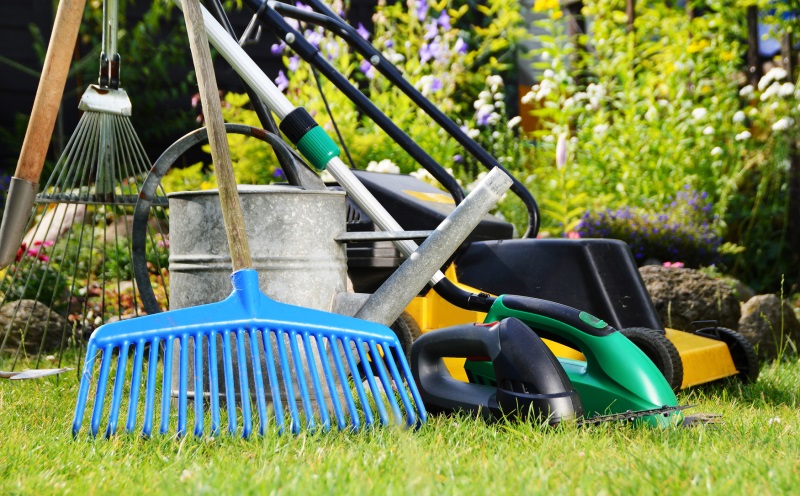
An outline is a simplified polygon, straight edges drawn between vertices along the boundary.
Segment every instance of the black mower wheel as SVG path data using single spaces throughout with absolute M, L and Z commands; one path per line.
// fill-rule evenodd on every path
M 407 359 L 410 359 L 410 352 L 413 342 L 422 334 L 419 326 L 412 316 L 407 312 L 404 311 L 395 321 L 390 327 L 397 336 L 405 354 Z
M 683 381 L 683 365 L 678 351 L 674 344 L 667 338 L 662 331 L 648 328 L 638 327 L 632 327 L 619 330 L 623 335 L 630 340 L 650 358 L 665 378 L 672 389 L 675 391 L 679 390 Z
M 739 372 L 736 377 L 746 384 L 756 382 L 760 372 L 760 365 L 758 357 L 752 344 L 741 334 L 729 328 L 717 327 L 699 329 L 695 334 L 724 342 L 728 346 L 734 365 Z

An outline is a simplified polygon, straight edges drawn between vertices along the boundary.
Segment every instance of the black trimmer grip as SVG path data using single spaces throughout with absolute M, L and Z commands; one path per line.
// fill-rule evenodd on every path
M 424 404 L 429 411 L 436 412 L 456 411 L 479 412 L 486 418 L 505 416 L 513 417 L 531 414 L 552 424 L 583 415 L 582 404 L 569 379 L 557 359 L 534 331 L 517 319 L 509 318 L 490 326 L 475 324 L 457 326 L 426 333 L 415 342 L 411 351 L 411 367 Z M 493 366 L 496 386 L 460 382 L 450 375 L 442 359 L 446 357 L 465 358 L 476 356 L 488 357 Z

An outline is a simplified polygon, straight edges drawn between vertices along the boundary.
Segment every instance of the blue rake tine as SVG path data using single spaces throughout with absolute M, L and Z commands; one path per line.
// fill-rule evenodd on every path
M 194 435 L 200 438 L 203 434 L 204 424 L 204 412 L 203 403 L 204 399 L 203 368 L 203 337 L 199 336 L 194 339 L 194 394 L 195 422 Z
M 324 431 L 330 431 L 330 419 L 322 388 L 320 383 L 317 369 L 314 357 L 314 349 L 311 345 L 308 332 L 302 332 L 302 338 L 303 342 L 310 375 L 315 394 L 320 415 L 320 419 Z M 314 336 L 315 342 L 318 340 L 318 336 Z
M 402 352 L 402 348 L 398 350 L 395 346 L 384 344 L 381 345 L 387 360 L 390 373 L 402 402 L 407 413 L 407 425 L 410 427 L 415 425 L 417 421 L 417 417 L 414 406 L 411 402 L 406 390 L 406 385 L 399 373 L 395 363 L 394 357 L 395 353 L 400 361 L 405 362 L 405 356 Z
M 360 340 L 353 341 L 345 337 L 342 342 L 343 344 L 343 349 L 354 381 L 354 385 L 356 389 L 365 418 L 365 427 L 369 427 L 373 425 L 374 421 L 374 417 L 364 390 L 363 385 L 358 372 L 358 368 L 354 358 L 350 344 L 354 342 L 359 349 L 360 347 Z
M 86 358 L 84 363 L 83 372 L 81 375 L 81 381 L 73 420 L 72 431 L 74 437 L 79 433 L 87 403 L 89 388 L 90 388 L 92 372 L 95 359 L 95 355 L 97 352 L 97 348 L 94 344 L 90 344 L 87 350 Z
M 315 337 L 315 341 L 317 345 L 317 349 L 320 357 L 320 361 L 322 365 L 323 371 L 330 395 L 331 401 L 333 405 L 334 412 L 339 430 L 345 429 L 346 421 L 343 414 L 337 392 L 334 378 L 331 372 L 330 366 L 325 348 L 324 339 L 320 337 Z M 331 342 L 329 338 L 328 342 L 330 347 Z
M 402 351 L 398 359 L 403 370 L 403 377 L 405 377 L 408 382 L 408 389 L 411 393 L 414 403 L 416 406 L 416 410 L 418 417 L 416 425 L 420 425 L 426 421 L 427 417 L 427 413 L 425 407 L 415 383 L 408 363 L 404 354 Z M 402 377 L 399 383 L 402 384 Z
M 292 354 L 292 360 L 295 366 L 295 371 L 297 375 L 298 384 L 301 394 L 301 399 L 304 411 L 306 414 L 306 423 L 309 430 L 315 429 L 314 414 L 304 372 L 302 358 L 297 345 L 297 340 L 298 334 L 293 330 L 289 332 L 290 339 L 289 341 Z
M 252 422 L 250 404 L 250 390 L 248 380 L 247 367 L 244 341 L 245 331 L 239 328 L 236 332 L 237 362 L 238 361 L 240 391 L 243 425 L 243 429 L 242 438 L 249 438 L 252 431 Z
M 180 339 L 179 368 L 178 419 L 177 434 L 179 437 L 185 435 L 186 430 L 187 416 L 188 388 L 188 341 L 189 339 L 187 334 L 181 334 Z
M 119 353 L 118 366 L 114 382 L 114 387 L 112 399 L 112 403 L 109 415 L 109 420 L 106 433 L 106 437 L 110 437 L 111 435 L 115 434 L 118 420 L 122 396 L 129 348 L 129 342 L 124 342 L 122 348 Z
M 174 337 L 170 335 L 166 340 L 163 360 L 164 366 L 164 375 L 162 381 L 161 423 L 159 430 L 160 434 L 166 434 L 169 429 L 171 393 L 172 391 L 171 387 L 173 359 Z
M 212 330 L 209 335 L 208 340 L 209 385 L 210 395 L 211 421 L 211 435 L 216 436 L 220 434 L 220 419 L 219 396 L 219 382 L 217 356 L 217 332 Z
M 233 370 L 231 353 L 230 334 L 229 330 L 222 333 L 223 341 L 223 358 L 226 404 L 228 415 L 228 432 L 232 435 L 236 434 L 237 424 L 235 400 L 235 394 L 233 382 Z
M 259 435 L 263 436 L 265 432 L 268 421 L 267 415 L 265 393 L 263 381 L 263 377 L 260 359 L 260 354 L 258 350 L 259 342 L 258 335 L 265 331 L 251 329 L 249 333 L 250 348 L 253 367 L 253 377 L 256 399 L 257 409 L 259 417 Z
M 284 419 L 282 402 L 280 398 L 280 387 L 275 366 L 270 336 L 274 333 L 265 328 L 262 334 L 262 340 L 264 347 L 267 370 L 273 407 L 276 417 L 276 425 L 280 434 L 284 433 Z
M 348 386 L 349 376 L 345 372 L 341 359 L 339 345 L 343 348 L 345 346 L 341 341 L 329 340 L 331 346 L 334 365 L 341 383 L 344 396 L 352 421 L 352 428 L 357 431 L 360 427 L 360 421 L 357 408 L 355 404 L 354 399 Z M 345 429 L 345 423 L 344 414 L 339 420 L 339 429 Z
M 382 400 L 381 402 L 381 393 L 376 384 L 374 375 L 369 360 L 363 347 L 364 342 L 359 342 L 357 348 L 359 357 L 363 366 L 363 368 L 379 414 L 382 426 L 388 425 L 388 416 Z M 382 359 L 378 355 L 377 360 Z
M 129 433 L 133 432 L 135 428 L 141 380 L 145 340 L 139 340 L 136 345 L 134 358 L 131 389 L 128 408 L 127 421 L 125 431 Z
M 278 350 L 279 360 L 287 395 L 287 405 L 290 411 L 291 420 L 290 429 L 292 433 L 297 434 L 300 432 L 300 424 L 299 413 L 296 400 L 294 394 L 294 388 L 292 384 L 292 379 L 288 362 L 284 338 L 285 332 L 279 328 L 276 332 L 276 342 Z
M 142 432 L 144 436 L 149 437 L 152 433 L 154 417 L 155 394 L 157 386 L 157 381 L 156 374 L 158 366 L 158 352 L 160 348 L 160 338 L 155 338 L 150 344 L 150 351 L 148 363 L 148 372 L 146 385 L 145 404 L 145 417 Z
M 382 385 L 387 399 L 393 411 L 397 423 L 402 423 L 402 415 L 394 394 L 393 383 L 388 378 L 384 364 L 385 359 L 391 360 L 391 354 L 387 358 L 386 347 L 382 345 L 381 349 L 385 351 L 382 357 L 375 342 L 370 339 L 369 344 L 370 354 L 376 367 Z M 383 403 L 378 396 L 375 400 Z
M 103 350 L 103 354 L 100 372 L 91 422 L 91 432 L 93 436 L 97 436 L 101 420 L 105 394 L 108 378 L 110 364 L 114 347 L 113 345 L 109 345 Z

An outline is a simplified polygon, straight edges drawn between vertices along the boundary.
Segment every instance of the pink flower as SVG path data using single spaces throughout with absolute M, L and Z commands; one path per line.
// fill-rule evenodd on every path
M 683 268 L 685 263 L 681 262 L 671 262 L 667 261 L 669 262 L 665 262 L 662 264 L 664 267 L 671 268 Z
M 567 236 L 568 239 L 580 239 L 580 237 L 581 237 L 579 233 L 575 231 L 569 231 L 566 236 Z

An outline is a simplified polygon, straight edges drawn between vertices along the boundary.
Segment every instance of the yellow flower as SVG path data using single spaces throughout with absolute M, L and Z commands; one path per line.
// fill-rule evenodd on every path
M 536 12 L 542 12 L 548 10 L 555 9 L 559 9 L 559 0 L 535 0 L 533 10 Z
M 687 48 L 687 53 L 695 53 L 700 51 L 709 46 L 709 41 L 702 39 L 697 42 L 693 41 Z
M 731 51 L 725 51 L 720 54 L 720 58 L 725 61 L 729 61 L 733 60 L 734 56 L 733 52 Z

